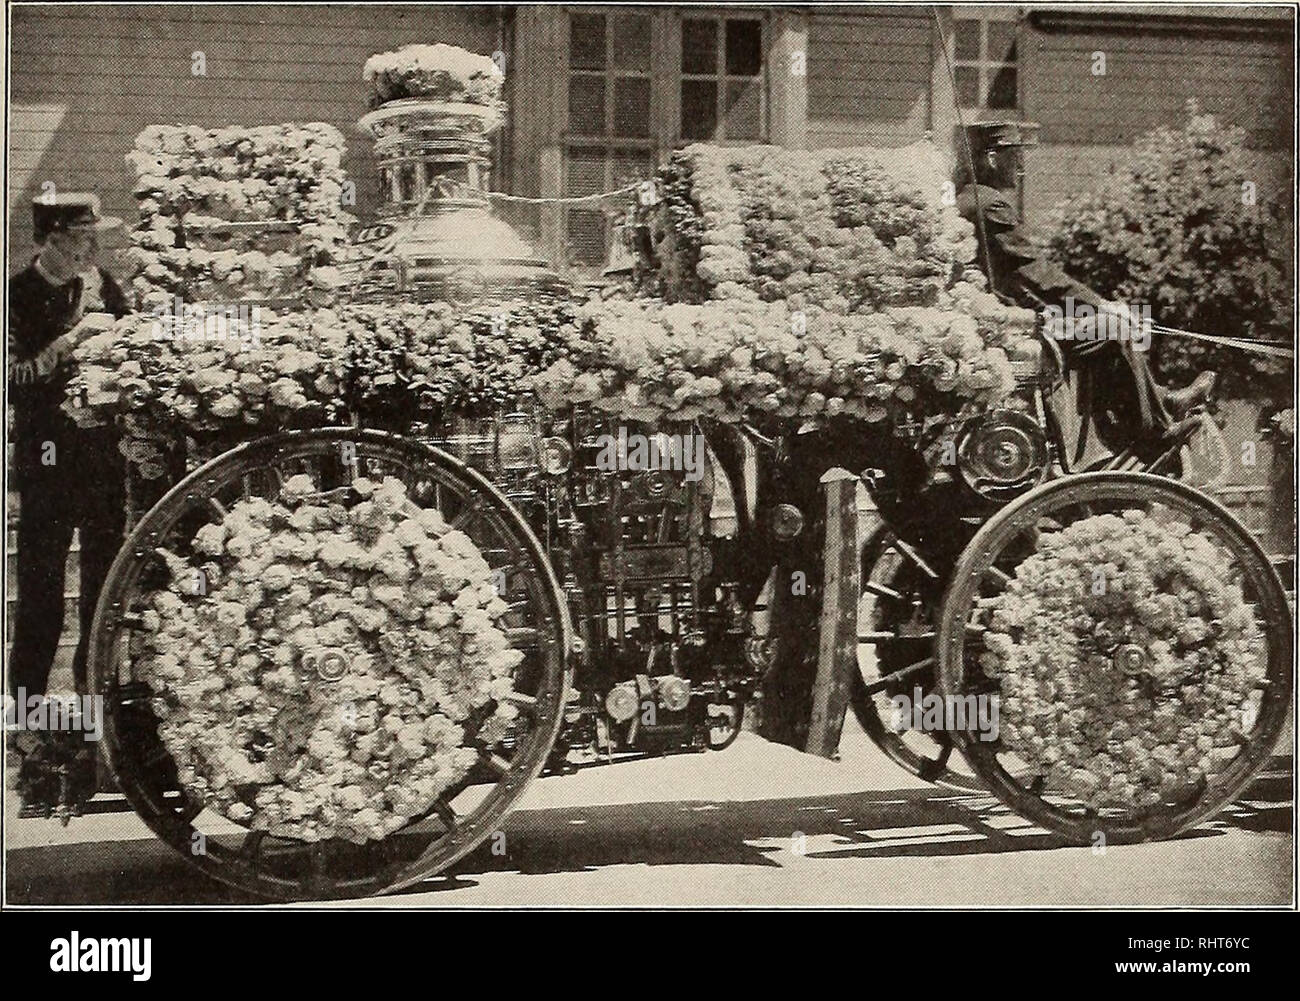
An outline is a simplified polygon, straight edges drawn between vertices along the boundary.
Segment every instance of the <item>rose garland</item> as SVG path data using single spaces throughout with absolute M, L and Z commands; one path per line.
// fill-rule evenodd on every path
M 990 406 L 1014 387 L 1012 362 L 1033 348 L 1033 313 L 1008 307 L 972 286 L 959 282 L 933 307 L 892 307 L 877 313 L 844 315 L 757 301 L 667 306 L 639 301 L 513 302 L 462 313 L 447 304 L 350 305 L 307 312 L 261 312 L 258 332 L 231 325 L 214 341 L 211 328 L 178 332 L 147 313 L 130 317 L 82 345 L 67 407 L 79 424 L 103 423 L 121 415 L 142 440 L 155 433 L 273 430 L 351 413 L 376 417 L 434 408 L 446 413 L 491 410 L 533 393 L 551 407 L 590 402 L 633 420 L 688 419 L 705 415 L 731 421 L 844 415 L 875 422 L 894 414 L 953 414 L 966 405 Z M 133 456 L 159 474 L 156 455 Z
M 974 230 L 944 195 L 951 186 L 936 150 L 928 144 L 892 150 L 862 148 L 812 153 L 763 146 L 730 148 L 699 143 L 675 152 L 661 173 L 663 205 L 641 213 L 653 225 L 660 212 L 668 227 L 657 262 L 643 262 L 643 273 L 651 291 L 677 301 L 699 301 L 703 297 L 731 301 L 754 297 L 796 305 L 815 304 L 834 312 L 874 310 L 891 305 L 929 305 L 935 303 L 952 276 L 975 258 Z
M 198 529 L 189 560 L 161 551 L 173 576 L 170 586 L 149 595 L 135 667 L 154 689 L 160 739 L 175 761 L 182 786 L 209 807 L 251 829 L 308 841 L 338 838 L 356 842 L 381 839 L 424 813 L 476 763 L 481 748 L 503 739 L 518 711 L 508 698 L 522 653 L 511 648 L 499 622 L 508 608 L 495 589 L 489 565 L 469 537 L 447 525 L 436 511 L 411 505 L 400 479 L 354 480 L 346 503 L 315 493 L 311 478 L 298 474 L 285 482 L 277 499 L 241 499 L 222 519 Z
M 343 412 L 340 400 L 348 342 L 346 330 L 332 310 L 280 313 L 264 308 L 247 318 L 217 316 L 178 322 L 166 312 L 128 315 L 107 331 L 85 341 L 77 350 L 78 370 L 70 382 L 64 408 L 81 427 L 120 421 L 125 431 L 122 449 L 147 480 L 164 474 L 163 444 L 179 433 L 207 436 L 238 429 L 246 435 L 333 422 Z
M 1001 743 L 1048 779 L 1048 790 L 1067 793 L 1094 807 L 1141 808 L 1213 776 L 1231 759 L 1238 733 L 1250 730 L 1249 715 L 1259 707 L 1251 698 L 1267 670 L 1264 641 L 1238 582 L 1224 577 L 1231 558 L 1207 536 L 1140 511 L 1093 516 L 1041 537 L 1037 551 L 1020 564 L 1005 591 L 987 602 L 990 618 L 979 664 L 1001 687 Z M 1116 649 L 1135 644 L 1147 660 L 1140 676 L 1129 675 L 1114 662 Z
M 414 406 L 447 412 L 474 413 L 506 406 L 531 390 L 531 378 L 564 354 L 577 334 L 575 304 L 539 297 L 463 311 L 444 303 L 349 306 L 340 311 L 347 317 L 352 346 L 349 356 L 349 401 L 361 413 L 408 412 Z
M 968 312 L 932 307 L 899 307 L 872 314 L 840 315 L 817 309 L 797 311 L 783 303 L 741 302 L 667 305 L 616 301 L 588 304 L 578 313 L 577 337 L 558 360 L 532 380 L 533 390 L 548 404 L 587 403 L 636 421 L 689 420 L 703 416 L 732 421 L 843 415 L 873 422 L 904 414 L 956 414 L 964 405 L 987 406 L 1002 399 L 1015 387 L 1012 360 L 1032 348 L 1033 312 L 1006 308 L 992 296 L 960 284 L 954 288 Z

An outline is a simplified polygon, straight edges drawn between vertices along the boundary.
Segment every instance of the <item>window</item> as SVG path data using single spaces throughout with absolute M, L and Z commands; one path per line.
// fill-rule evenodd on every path
M 583 12 L 569 14 L 568 144 L 566 161 L 565 194 L 579 196 L 613 190 L 652 175 L 654 164 L 651 106 L 651 51 L 652 17 L 649 13 Z M 575 263 L 595 265 L 605 260 L 610 219 L 606 211 L 617 211 L 620 205 L 612 201 L 590 207 L 573 207 L 565 209 L 565 236 Z
M 570 15 L 568 132 L 574 136 L 613 136 L 643 138 L 650 136 L 651 48 L 651 18 L 649 14 L 576 13 Z
M 1015 7 L 956 7 L 953 19 L 953 58 L 957 100 L 962 108 L 973 111 L 990 110 L 1014 110 L 1018 108 L 1017 63 L 1017 15 Z
M 763 81 L 764 53 L 763 21 L 759 19 L 718 16 L 703 17 L 691 15 L 681 19 L 680 136 L 685 141 L 708 140 L 758 140 L 763 138 L 766 108 Z
M 579 196 L 614 190 L 652 175 L 658 160 L 672 144 L 707 140 L 744 142 L 761 141 L 767 136 L 766 35 L 764 19 L 702 9 L 574 7 L 567 10 L 567 105 L 556 110 L 564 117 L 564 173 L 561 188 L 565 195 Z M 607 199 L 598 204 L 564 207 L 561 234 L 575 265 L 599 265 L 606 259 L 611 220 L 625 205 L 616 199 Z

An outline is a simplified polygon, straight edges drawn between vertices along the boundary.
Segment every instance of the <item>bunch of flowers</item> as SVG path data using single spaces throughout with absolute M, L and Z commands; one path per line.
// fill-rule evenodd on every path
M 508 404 L 530 390 L 532 377 L 561 357 L 576 334 L 575 305 L 540 297 L 529 301 L 515 301 L 465 310 L 443 303 L 347 307 L 344 311 L 352 341 L 349 384 L 353 403 L 361 412 L 373 413 L 402 398 L 421 407 L 468 413 L 491 410 Z
M 480 105 L 490 110 L 497 120 L 503 114 L 504 107 L 501 97 L 505 77 L 494 60 L 459 47 L 439 43 L 432 45 L 406 45 L 397 50 L 371 56 L 364 65 L 363 76 L 372 89 L 371 106 L 376 107 L 390 101 L 407 98 L 424 98 Z
M 246 326 L 239 321 L 177 328 L 163 312 L 128 315 L 107 331 L 83 342 L 76 352 L 78 371 L 70 382 L 64 408 L 80 426 L 93 426 L 121 418 L 127 432 L 124 449 L 148 479 L 163 473 L 154 439 L 171 437 L 179 430 L 204 434 L 242 428 L 248 433 L 315 424 L 333 416 L 340 406 L 348 342 L 347 330 L 334 310 L 277 313 L 263 307 Z
M 1133 809 L 1153 805 L 1216 774 L 1237 752 L 1237 734 L 1249 731 L 1267 666 L 1265 644 L 1238 580 L 1227 574 L 1232 560 L 1213 540 L 1182 523 L 1135 510 L 1089 517 L 1041 537 L 1036 552 L 1021 563 L 1004 593 L 987 601 L 989 616 L 980 666 L 1001 685 L 1001 742 L 1047 779 L 1048 790 L 1069 794 L 1092 806 Z M 1123 668 L 1124 652 L 1140 652 L 1140 671 Z
M 131 236 L 133 246 L 128 255 L 134 268 L 133 287 L 140 301 L 151 291 L 180 292 L 194 299 L 266 297 L 298 285 L 312 265 L 327 265 L 341 259 L 347 244 L 347 225 L 352 219 L 341 207 L 344 192 L 343 137 L 334 126 L 324 123 L 206 129 L 194 126 L 150 126 L 140 133 L 125 161 L 136 171 L 140 221 Z M 293 236 L 269 250 L 265 234 L 248 223 L 290 226 Z M 220 233 L 215 241 L 206 234 Z
M 67 411 L 84 426 L 120 417 L 135 440 L 128 454 L 154 477 L 162 471 L 148 439 L 183 429 L 188 434 L 293 427 L 343 414 L 413 416 L 417 410 L 470 414 L 495 410 L 533 392 L 551 407 L 590 402 L 631 419 L 714 417 L 725 420 L 846 415 L 876 422 L 895 412 L 948 414 L 997 402 L 1014 388 L 1012 364 L 1033 346 L 1033 312 L 1009 308 L 969 283 L 956 283 L 936 305 L 889 307 L 876 313 L 846 314 L 757 300 L 696 305 L 595 298 L 584 305 L 541 299 L 459 310 L 445 303 L 359 304 L 278 314 L 262 308 L 256 332 L 228 329 L 222 338 L 181 335 L 150 313 L 128 317 L 78 348 L 79 373 L 70 383 Z
M 134 667 L 154 691 L 160 739 L 176 763 L 181 784 L 204 804 L 247 828 L 307 841 L 340 838 L 359 843 L 383 838 L 423 814 L 476 763 L 481 749 L 504 738 L 518 710 L 508 698 L 522 653 L 511 648 L 500 621 L 508 608 L 494 587 L 490 566 L 468 536 L 451 528 L 436 511 L 411 504 L 399 479 L 354 480 L 344 499 L 318 492 L 309 476 L 297 475 L 286 480 L 277 497 L 240 500 L 223 519 L 197 530 L 188 559 L 160 550 L 174 578 L 166 589 L 150 593 Z
M 579 310 L 574 336 L 563 356 L 532 380 L 533 389 L 547 404 L 588 403 L 635 421 L 688 420 L 703 416 L 726 420 L 849 416 L 872 422 L 903 413 L 956 413 L 966 405 L 989 406 L 1013 390 L 1012 356 L 1032 343 L 1033 313 L 1004 307 L 996 298 L 959 284 L 968 312 L 958 312 L 950 302 L 941 307 L 893 307 L 870 314 L 839 314 L 816 308 L 799 311 L 782 302 L 748 301 L 691 305 L 625 301 L 591 302 Z
M 960 268 L 975 258 L 974 230 L 943 197 L 949 186 L 938 152 L 926 144 L 899 150 L 849 149 L 812 154 L 762 146 L 726 148 L 699 143 L 675 152 L 661 174 L 664 208 L 651 211 L 651 225 L 658 228 L 658 262 L 642 262 L 652 290 L 674 301 L 759 298 L 769 301 L 803 298 L 834 312 L 880 309 L 892 305 L 932 305 Z
M 86 704 L 82 695 L 64 691 L 43 695 L 47 707 L 58 706 L 69 722 L 66 728 L 32 728 L 20 725 L 16 732 L 8 734 L 8 776 L 16 776 L 15 786 L 25 814 L 37 814 L 49 818 L 56 817 L 65 825 L 75 816 L 81 815 L 85 805 L 97 792 L 96 744 L 88 738 L 95 725 L 94 720 L 82 719 Z M 12 696 L 6 693 L 4 700 L 6 724 L 12 711 L 20 719 L 28 708 L 16 705 Z
M 1243 204 L 1258 181 L 1247 130 L 1203 113 L 1194 99 L 1188 101 L 1185 118 L 1173 127 L 1160 127 L 1135 139 L 1132 149 L 1105 185 L 1072 194 L 1057 210 L 1052 253 L 1076 277 L 1114 300 L 1150 304 L 1157 322 L 1196 331 L 1290 341 L 1294 331 L 1294 274 L 1284 263 L 1292 254 L 1293 235 L 1289 191 L 1281 186 L 1271 198 L 1261 184 L 1257 203 Z M 1155 337 L 1152 358 L 1165 382 L 1181 383 L 1205 368 L 1217 370 L 1229 395 L 1258 396 L 1261 390 L 1279 401 L 1292 399 L 1290 362 L 1193 340 Z

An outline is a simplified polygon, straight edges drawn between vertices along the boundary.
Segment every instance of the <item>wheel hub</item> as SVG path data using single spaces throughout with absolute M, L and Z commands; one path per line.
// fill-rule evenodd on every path
M 1114 655 L 1113 662 L 1116 668 L 1123 673 L 1130 675 L 1137 675 L 1143 673 L 1147 666 L 1148 659 L 1146 650 L 1141 646 L 1134 644 L 1124 644 L 1117 649 Z

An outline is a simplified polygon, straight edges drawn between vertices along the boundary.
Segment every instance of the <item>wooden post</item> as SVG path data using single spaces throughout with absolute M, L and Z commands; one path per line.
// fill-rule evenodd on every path
M 769 122 L 770 142 L 791 149 L 808 149 L 807 129 L 808 109 L 807 79 L 808 37 L 807 15 L 796 11 L 780 11 L 773 16 L 772 26 L 773 36 L 769 58 L 770 101 Z
M 857 671 L 857 608 L 861 593 L 858 537 L 857 476 L 842 469 L 832 469 L 821 478 L 826 505 L 819 653 L 806 752 L 835 759 L 847 706 L 852 672 Z
M 541 205 L 539 225 L 543 252 L 553 267 L 560 272 L 567 271 L 569 263 L 565 247 L 565 224 L 563 208 L 556 204 Z M 560 147 L 552 145 L 542 148 L 540 155 L 540 192 L 542 197 L 557 197 L 563 195 L 563 153 Z

